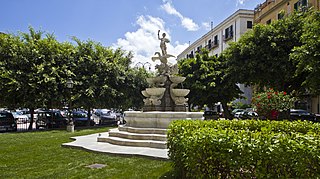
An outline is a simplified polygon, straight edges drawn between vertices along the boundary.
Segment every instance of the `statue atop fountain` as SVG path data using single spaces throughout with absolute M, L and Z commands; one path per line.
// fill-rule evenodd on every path
M 158 38 L 160 41 L 161 54 L 160 52 L 154 52 L 157 56 L 150 58 L 154 61 L 158 60 L 162 63 L 159 65 L 155 65 L 158 73 L 156 77 L 148 78 L 147 77 L 147 81 L 151 87 L 141 92 L 147 98 L 144 101 L 144 106 L 143 111 L 147 112 L 148 111 L 164 111 L 187 112 L 187 104 L 188 98 L 184 98 L 191 91 L 187 89 L 176 89 L 176 87 L 186 79 L 183 77 L 177 76 L 178 72 L 178 68 L 177 64 L 173 65 L 168 64 L 168 58 L 175 57 L 175 56 L 168 54 L 166 44 L 170 42 L 166 37 L 165 33 L 162 34 L 162 38 L 160 38 L 160 29 L 158 32 Z

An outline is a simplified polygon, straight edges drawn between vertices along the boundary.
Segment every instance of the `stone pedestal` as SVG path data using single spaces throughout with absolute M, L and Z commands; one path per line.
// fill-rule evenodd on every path
M 161 149 L 167 149 L 166 143 L 167 139 L 167 135 L 166 135 L 168 127 L 172 121 L 186 119 L 193 120 L 202 118 L 203 113 L 199 112 L 166 112 L 154 111 L 150 112 L 132 111 L 125 111 L 125 117 L 126 123 L 124 126 L 120 126 L 116 129 L 109 129 L 109 136 L 105 137 L 98 137 L 97 140 L 99 142 L 106 142 L 115 145 L 127 146 L 142 147 L 154 148 Z
M 74 125 L 67 125 L 67 132 L 74 132 Z
M 125 115 L 126 126 L 132 127 L 143 128 L 158 128 L 167 129 L 170 123 L 171 122 L 175 120 L 190 119 L 201 119 L 204 113 L 200 112 L 171 112 L 165 111 L 167 112 L 153 111 L 148 112 L 134 111 L 127 111 L 126 110 Z

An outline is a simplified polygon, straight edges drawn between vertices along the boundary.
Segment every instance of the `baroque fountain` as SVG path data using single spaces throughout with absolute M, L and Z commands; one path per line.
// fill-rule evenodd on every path
M 144 106 L 142 111 L 125 111 L 125 118 L 126 124 L 122 126 L 121 124 L 117 129 L 111 129 L 108 136 L 101 136 L 97 138 L 98 142 L 107 142 L 116 145 L 145 147 L 161 149 L 166 149 L 166 135 L 167 129 L 171 121 L 185 119 L 202 119 L 202 112 L 188 112 L 187 103 L 188 99 L 186 97 L 190 91 L 189 89 L 184 89 L 178 88 L 182 82 L 186 79 L 185 77 L 177 76 L 178 72 L 178 64 L 172 65 L 168 63 L 168 58 L 175 57 L 167 53 L 166 43 L 170 42 L 166 37 L 164 32 L 160 38 L 160 29 L 158 32 L 158 38 L 160 41 L 161 52 L 155 52 L 155 56 L 150 59 L 154 61 L 158 60 L 162 63 L 156 65 L 157 75 L 154 77 L 146 79 L 150 87 L 142 91 L 143 96 L 145 97 L 144 102 Z

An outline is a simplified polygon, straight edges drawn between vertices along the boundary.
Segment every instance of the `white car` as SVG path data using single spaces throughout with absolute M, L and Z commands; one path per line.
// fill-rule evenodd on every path
M 243 111 L 239 112 L 237 112 L 234 114 L 234 118 L 240 119 L 240 116 L 245 112 Z
M 22 112 L 12 112 L 12 114 L 14 117 L 14 119 L 18 122 L 16 123 L 21 123 L 19 124 L 24 123 L 28 123 L 29 122 L 29 118 L 26 114 L 25 116 Z

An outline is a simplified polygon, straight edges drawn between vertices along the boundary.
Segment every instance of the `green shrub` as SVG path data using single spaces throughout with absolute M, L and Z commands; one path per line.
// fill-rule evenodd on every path
M 282 121 L 259 121 L 249 120 L 241 121 L 236 120 L 230 121 L 226 120 L 218 121 L 200 121 L 180 120 L 172 123 L 169 128 L 168 135 L 169 158 L 173 161 L 176 171 L 182 175 L 181 177 L 196 178 L 277 178 L 313 178 L 320 177 L 320 149 L 319 124 L 298 121 L 294 122 Z

